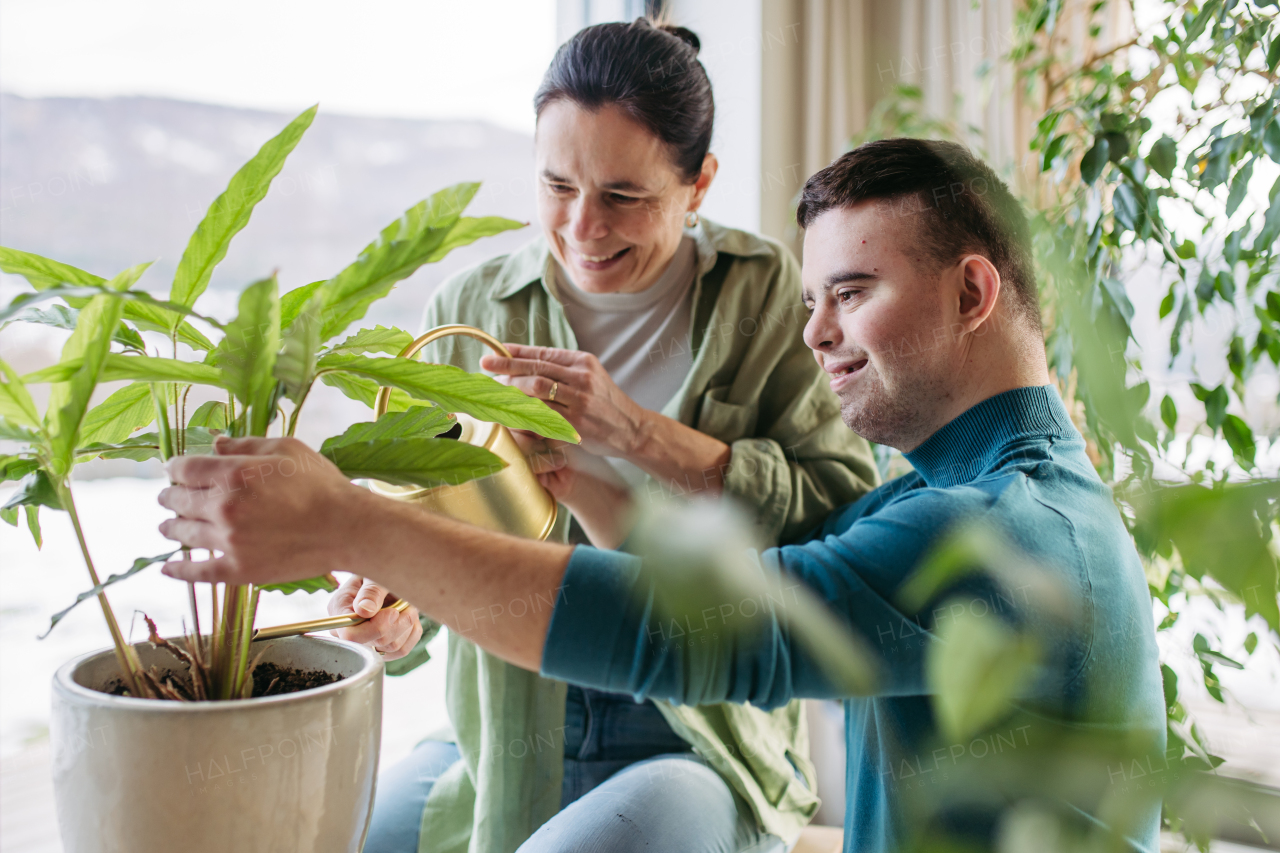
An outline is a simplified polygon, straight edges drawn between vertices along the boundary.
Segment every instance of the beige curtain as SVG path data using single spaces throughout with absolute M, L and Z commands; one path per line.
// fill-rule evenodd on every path
M 1029 97 L 1004 57 L 1016 41 L 1020 0 L 794 0 L 764 0 L 762 72 L 762 230 L 794 245 L 793 202 L 805 178 L 845 151 L 849 140 L 864 130 L 873 107 L 901 84 L 920 88 L 925 115 L 954 123 L 962 139 L 1007 177 L 1016 180 L 1034 176 L 1034 157 L 1027 147 L 1044 104 L 1034 90 Z M 1105 49 L 1125 38 L 1132 27 L 1125 2 L 1112 2 L 1097 40 L 1089 38 L 1087 11 L 1093 0 L 1067 0 L 1055 36 L 1080 60 L 1098 44 Z

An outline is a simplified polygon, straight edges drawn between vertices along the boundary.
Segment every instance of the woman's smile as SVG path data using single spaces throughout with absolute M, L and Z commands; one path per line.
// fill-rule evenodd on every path
M 632 247 L 627 247 L 609 254 L 591 254 L 571 247 L 566 244 L 566 248 L 575 265 L 585 270 L 596 272 L 609 269 L 619 262 L 630 252 Z

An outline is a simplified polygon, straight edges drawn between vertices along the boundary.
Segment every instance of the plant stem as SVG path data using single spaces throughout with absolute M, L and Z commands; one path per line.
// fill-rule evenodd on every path
M 168 415 L 167 403 L 162 403 L 160 397 L 159 383 L 151 383 L 150 388 L 157 419 L 157 430 L 159 450 L 162 460 L 167 461 L 174 455 L 174 449 L 173 436 Z
M 308 396 L 312 386 L 308 386 L 304 391 L 292 411 L 289 417 L 288 426 L 286 434 L 289 437 L 293 437 L 297 426 L 298 418 L 300 411 Z
M 240 648 L 233 696 L 240 699 L 243 695 L 249 673 L 248 668 L 250 651 L 253 635 L 253 628 L 260 591 L 257 586 L 249 586 L 244 589 L 247 601 L 243 612 L 241 629 Z
M 118 623 L 104 591 L 100 591 L 97 595 L 112 638 L 119 667 L 126 686 L 134 697 L 145 698 L 139 691 L 136 673 L 141 670 L 141 665 L 134 650 L 126 644 Z M 100 581 L 89 552 L 69 485 L 61 489 L 61 500 L 70 517 L 82 555 L 94 586 L 98 586 Z

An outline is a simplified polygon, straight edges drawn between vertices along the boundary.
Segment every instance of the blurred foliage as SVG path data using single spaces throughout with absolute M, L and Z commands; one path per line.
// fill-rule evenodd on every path
M 1004 60 L 1016 67 L 1024 99 L 1037 119 L 1027 158 L 1014 182 L 1030 208 L 1050 366 L 1144 560 L 1160 632 L 1172 630 L 1194 596 L 1259 617 L 1266 626 L 1249 634 L 1242 656 L 1252 655 L 1261 642 L 1280 642 L 1276 544 L 1280 480 L 1260 467 L 1259 438 L 1268 449 L 1280 434 L 1273 404 L 1254 377 L 1273 377 L 1280 362 L 1280 273 L 1274 265 L 1280 237 L 1280 100 L 1276 87 L 1280 48 L 1276 2 L 1153 0 L 1140 4 L 1111 0 L 1028 0 L 1017 15 L 1015 46 Z M 1167 773 L 1151 790 L 1164 796 L 1165 827 L 1180 829 L 1203 850 L 1225 819 L 1277 841 L 1277 828 L 1259 815 L 1280 813 L 1274 797 L 1227 788 L 1211 771 L 1221 764 L 1186 711 L 1175 670 L 1162 663 L 1168 719 L 1166 764 L 1188 772 Z M 961 731 L 963 719 L 990 715 L 991 691 L 1011 696 L 1020 679 L 990 675 L 1026 671 L 1029 652 L 1022 637 L 967 637 L 975 661 L 937 661 L 933 687 L 947 694 L 940 720 Z M 979 130 L 927 115 L 920 90 L 901 86 L 876 105 L 867 130 L 854 143 L 894 136 L 959 139 L 981 149 Z M 1017 850 L 1020 833 L 1039 833 L 1038 849 L 1110 847 L 1120 836 L 1071 827 L 1040 809 L 1012 809 L 1003 843 Z M 1221 648 L 1221 639 L 1197 633 L 1190 651 L 1209 696 L 1226 702 L 1217 671 L 1244 665 Z M 988 567 L 1005 559 L 990 543 L 949 544 L 929 568 L 938 579 L 953 570 L 957 552 Z M 1157 366 L 1138 348 L 1134 330 L 1154 328 L 1169 339 L 1168 361 Z M 1024 751 L 1008 764 L 1040 768 L 1035 779 L 1053 778 L 1066 744 L 1037 756 Z M 980 701 L 953 689 L 960 666 L 978 667 L 987 696 Z M 1159 305 L 1130 288 L 1139 275 L 1163 289 Z M 1137 24 L 1127 33 L 1107 33 L 1106 22 L 1129 19 Z M 1106 761 L 1118 764 L 1119 745 L 1111 744 Z M 934 791 L 930 803 L 950 801 L 950 795 Z M 1044 833 L 1051 823 L 1059 843 L 1049 843 Z M 1079 757 L 1094 746 L 1069 746 Z M 950 849 L 935 838 L 927 849 Z M 982 774 L 1006 772 L 988 763 Z

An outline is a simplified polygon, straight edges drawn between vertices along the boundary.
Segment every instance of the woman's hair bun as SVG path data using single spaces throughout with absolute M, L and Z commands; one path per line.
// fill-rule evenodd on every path
M 687 28 L 667 23 L 658 24 L 658 28 L 679 38 L 686 43 L 691 46 L 696 54 L 700 49 L 700 39 L 695 33 Z

